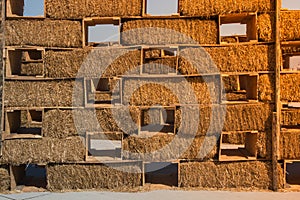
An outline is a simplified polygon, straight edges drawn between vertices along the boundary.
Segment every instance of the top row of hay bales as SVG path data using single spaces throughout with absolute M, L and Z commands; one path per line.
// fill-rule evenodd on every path
M 217 19 L 206 19 L 192 18 L 184 19 L 180 18 L 172 19 L 164 19 L 157 18 L 153 19 L 137 19 L 123 20 L 121 27 L 121 31 L 120 44 L 128 46 L 133 45 L 139 45 L 143 44 L 150 45 L 173 44 L 218 44 L 219 37 L 219 28 Z M 83 47 L 83 31 L 81 21 L 41 19 L 23 19 L 15 20 L 7 20 L 4 27 L 6 34 L 6 45 L 10 46 L 23 45 L 54 47 L 75 47 L 79 48 Z M 281 16 L 281 39 L 287 41 L 300 39 L 299 27 L 298 22 L 300 18 L 300 12 L 283 12 Z M 274 42 L 275 24 L 275 17 L 274 13 L 259 14 L 257 19 L 258 37 L 258 42 Z
M 46 16 L 51 18 L 60 19 L 81 19 L 85 17 L 116 17 L 143 16 L 143 1 L 147 0 L 132 0 L 128 1 L 124 0 L 71 0 L 46 0 L 45 3 Z M 266 12 L 275 11 L 275 0 L 213 0 L 215 1 L 209 0 L 178 0 L 178 9 L 177 12 L 184 16 L 203 16 L 203 17 L 216 15 L 229 13 L 252 12 Z M 174 3 L 177 3 L 175 0 Z

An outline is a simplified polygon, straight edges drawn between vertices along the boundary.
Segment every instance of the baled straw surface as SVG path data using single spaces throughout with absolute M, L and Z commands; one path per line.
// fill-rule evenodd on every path
M 271 101 L 275 101 L 275 75 L 273 74 L 261 74 L 260 76 L 259 74 L 258 89 L 258 96 L 260 101 L 265 101 L 269 102 Z
M 196 42 L 200 44 L 216 44 L 218 37 L 218 30 L 217 23 L 215 20 L 183 19 L 145 19 L 141 20 L 133 20 L 125 21 L 122 26 L 122 32 L 126 32 L 122 36 L 122 44 L 128 45 L 153 44 L 190 44 L 192 39 Z
M 125 159 L 130 159 L 139 160 L 139 159 L 155 161 L 162 161 L 173 160 L 178 158 L 183 159 L 212 159 L 217 158 L 217 144 L 218 138 L 211 136 L 207 137 L 208 143 L 212 149 L 209 154 L 204 157 L 200 156 L 200 152 L 205 148 L 204 142 L 205 136 L 195 137 L 196 138 L 184 137 L 180 137 L 176 140 L 174 135 L 163 134 L 158 134 L 151 137 L 146 138 L 142 138 L 137 136 L 131 136 L 124 138 L 123 143 L 123 148 L 124 150 L 123 155 Z M 131 153 L 139 153 L 138 155 L 130 154 Z
M 216 162 L 202 162 L 180 163 L 180 187 L 191 187 L 214 188 L 222 189 L 229 188 L 233 188 L 272 189 L 272 166 L 270 162 L 263 162 L 256 161 L 252 162 L 222 162 L 224 163 Z
M 299 23 L 300 17 L 300 12 L 298 11 L 283 11 L 285 12 L 281 12 L 281 29 L 280 27 L 281 35 L 281 40 L 299 40 L 300 38 L 300 30 L 299 32 L 300 27 Z
M 94 165 L 91 164 L 79 165 L 72 164 L 68 165 L 47 165 L 47 171 L 48 189 L 52 191 L 63 190 L 90 189 L 107 189 L 126 190 L 136 187 L 141 186 L 142 180 L 141 169 L 138 163 L 120 163 L 116 164 L 112 164 L 106 165 L 102 164 Z M 128 169 L 129 172 L 121 171 L 123 169 Z M 130 172 L 137 172 L 135 173 L 128 173 Z
M 45 71 L 46 77 L 55 78 L 76 78 L 78 71 L 82 66 L 84 62 L 88 62 L 90 66 L 90 71 L 85 71 L 88 75 L 96 72 L 92 69 L 102 68 L 106 71 L 102 73 L 102 77 L 108 77 L 122 75 L 129 71 L 133 70 L 139 66 L 141 61 L 141 55 L 140 50 L 129 50 L 125 51 L 122 55 L 114 60 L 110 61 L 111 55 L 113 55 L 115 51 L 114 49 L 100 48 L 102 49 L 93 49 L 91 58 L 87 55 L 92 51 L 89 48 L 83 49 L 78 49 L 70 51 L 46 51 L 45 58 Z M 111 63 L 106 62 L 108 59 Z
M 281 159 L 299 159 L 300 157 L 300 131 L 298 130 L 286 130 L 288 131 L 281 132 L 280 141 L 280 151 Z
M 186 105 L 188 106 L 183 106 L 176 110 L 175 115 L 176 120 L 175 121 L 175 126 L 178 131 L 183 134 L 187 136 L 207 136 L 205 135 L 214 136 L 218 133 L 221 133 L 223 126 L 224 120 L 227 118 L 223 118 L 226 113 L 226 108 L 222 105 L 210 105 L 212 106 L 204 105 L 199 105 L 199 114 L 193 106 Z M 196 133 L 191 130 L 195 129 L 190 127 L 196 127 Z M 199 115 L 199 121 L 195 116 Z M 211 112 L 214 111 L 214 113 Z
M 43 20 L 28 20 L 22 19 L 20 20 L 10 20 L 6 21 L 5 25 L 6 37 L 6 45 L 10 46 L 17 45 L 31 45 L 35 46 L 56 47 L 82 47 L 82 27 L 80 21 L 55 20 L 51 20 L 47 19 Z
M 201 72 L 198 72 L 196 66 L 193 66 L 193 61 L 199 61 L 197 65 L 202 64 L 204 66 L 200 68 L 205 72 L 209 73 L 211 69 L 211 65 L 209 62 L 209 60 L 213 62 L 218 69 L 222 72 L 247 72 L 266 71 L 270 71 L 274 70 L 275 63 L 274 52 L 275 50 L 274 45 L 231 45 L 233 46 L 219 47 L 204 47 L 203 50 L 211 57 L 207 58 L 207 55 L 201 54 L 199 50 L 192 48 L 187 48 L 180 51 L 179 62 L 179 72 L 182 74 L 198 74 Z M 198 59 L 203 58 L 202 61 Z
M 45 111 L 44 115 L 43 124 L 43 136 L 45 137 L 58 138 L 65 138 L 78 135 L 73 119 L 73 115 L 72 110 L 60 110 L 56 109 L 58 110 L 53 110 Z
M 300 125 L 300 110 L 298 109 L 290 109 L 288 110 L 282 110 L 281 119 L 281 125 L 286 126 L 295 126 Z
M 64 107 L 72 107 L 72 98 L 73 88 L 75 84 L 79 84 L 83 90 L 82 82 L 69 80 L 64 80 L 56 81 L 6 81 L 4 86 L 5 96 L 5 106 L 12 107 L 52 107 L 57 106 Z M 77 99 L 76 105 L 82 105 L 83 97 Z
M 85 156 L 85 148 L 83 142 L 80 137 L 71 137 L 63 140 L 57 139 L 51 139 L 47 138 L 39 139 L 30 139 L 8 140 L 3 141 L 3 160 L 7 163 L 15 165 L 25 164 L 32 163 L 37 163 L 37 164 L 53 162 L 55 163 L 72 162 L 83 161 Z
M 39 75 L 43 75 L 44 66 L 43 63 L 25 63 L 27 64 L 22 64 L 21 69 L 21 74 L 23 75 L 34 76 Z
M 272 123 L 272 113 L 275 107 L 271 104 L 267 104 L 259 103 L 258 104 L 254 104 L 242 105 L 244 104 L 236 105 L 227 105 L 226 109 L 227 109 L 225 121 L 223 129 L 225 131 L 247 131 L 256 130 L 263 131 L 271 129 Z
M 141 16 L 142 12 L 142 0 L 133 0 L 129 1 L 123 0 L 104 0 L 100 1 L 96 0 L 47 0 L 45 5 L 46 7 L 46 13 L 47 17 L 59 19 L 81 19 L 85 17 L 93 17 L 91 16 L 100 17 L 114 17 L 121 16 L 119 17 L 130 16 Z
M 299 74 L 295 73 L 297 74 L 282 74 L 281 77 L 281 101 L 294 102 L 299 102 L 300 100 L 300 78 Z
M 271 13 L 265 13 L 263 14 L 259 14 L 257 19 L 258 33 L 258 37 L 259 41 L 264 42 L 270 42 L 275 41 L 275 15 Z
M 1 192 L 9 190 L 10 186 L 10 176 L 8 170 L 6 168 L 2 168 L 1 166 L 0 171 L 0 190 Z
M 127 107 L 122 107 L 106 108 L 96 109 L 95 112 L 91 109 L 79 110 L 50 110 L 45 112 L 43 123 L 43 133 L 45 137 L 56 138 L 65 138 L 71 136 L 82 135 L 86 132 L 120 132 L 125 131 L 128 133 L 136 132 L 137 127 L 129 123 L 127 125 L 128 118 L 132 119 L 136 124 L 138 121 L 138 112 L 136 108 L 132 107 L 129 108 L 130 116 L 127 116 L 124 111 Z M 75 126 L 74 114 L 81 117 L 81 121 L 76 121 L 77 126 Z M 96 116 L 96 124 L 93 123 L 93 117 Z M 117 115 L 119 119 L 115 120 L 115 115 Z M 121 127 L 125 130 L 121 130 L 120 123 L 122 123 Z
M 180 79 L 176 78 L 160 79 L 147 80 L 142 78 L 130 79 L 129 78 L 124 81 L 124 93 L 123 91 L 124 102 L 128 102 L 132 105 L 138 106 L 141 105 L 154 105 L 156 104 L 165 106 L 174 104 L 179 103 L 183 104 L 194 103 L 190 96 L 181 96 L 182 102 L 179 102 L 179 98 L 178 95 L 183 93 L 183 91 L 192 91 L 198 99 L 198 104 L 210 104 L 211 102 L 215 103 L 219 103 L 220 84 L 217 83 L 219 82 L 213 79 L 215 77 L 207 78 L 207 84 L 202 77 L 189 77 L 191 78 Z M 210 90 L 214 90 L 214 94 L 210 94 Z M 187 84 L 182 84 L 186 82 Z M 134 89 L 137 88 L 137 90 Z
M 251 0 L 247 1 L 241 0 L 229 0 L 231 1 L 225 0 L 217 0 L 213 1 L 209 0 L 199 0 L 195 1 L 185 0 L 179 0 L 179 11 L 182 15 L 187 16 L 207 16 L 223 14 L 232 13 L 250 12 L 254 12 L 258 11 L 259 12 L 274 11 L 275 9 L 275 1 L 271 0 Z

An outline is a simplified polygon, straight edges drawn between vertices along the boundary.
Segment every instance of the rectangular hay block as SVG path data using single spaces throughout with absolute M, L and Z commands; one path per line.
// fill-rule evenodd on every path
M 77 21 L 59 20 L 53 20 L 47 19 L 43 20 L 23 19 L 18 20 L 7 20 L 5 24 L 5 31 L 6 35 L 5 42 L 7 46 L 22 45 L 43 46 L 48 47 L 82 47 L 82 27 L 81 22 Z
M 52 191 L 63 190 L 90 189 L 103 189 L 126 190 L 131 189 L 142 185 L 142 168 L 140 162 L 125 162 L 123 163 L 92 164 L 55 164 L 47 166 L 47 173 L 48 189 Z

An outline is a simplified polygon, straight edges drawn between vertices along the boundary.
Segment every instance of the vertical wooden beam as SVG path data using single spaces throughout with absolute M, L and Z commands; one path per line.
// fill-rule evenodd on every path
M 281 109 L 280 86 L 280 81 L 281 59 L 280 37 L 280 16 L 281 4 L 281 0 L 276 0 L 275 3 L 275 23 L 275 41 L 276 51 L 275 55 L 276 59 L 275 76 L 275 82 L 276 84 L 275 89 L 276 93 L 275 98 L 276 107 L 276 111 L 273 115 L 272 142 L 272 156 L 273 176 L 273 189 L 274 191 L 278 191 L 279 187 L 279 183 L 278 172 L 279 174 L 278 166 L 279 148 L 280 126 Z

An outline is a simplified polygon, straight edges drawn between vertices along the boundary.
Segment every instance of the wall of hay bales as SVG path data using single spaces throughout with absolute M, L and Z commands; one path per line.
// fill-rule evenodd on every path
M 281 88 L 281 101 L 286 102 L 299 102 L 300 100 L 300 77 L 298 73 L 288 73 L 286 74 L 281 74 L 281 82 L 280 80 Z
M 98 48 L 93 50 L 90 48 L 83 48 L 85 49 L 63 50 L 47 50 L 45 54 L 44 64 L 45 66 L 45 77 L 54 78 L 73 78 L 80 77 L 84 75 L 89 76 L 95 75 L 95 71 L 99 71 L 99 67 L 106 70 L 102 72 L 102 77 L 109 77 L 122 75 L 129 71 L 135 70 L 141 63 L 141 54 L 140 50 L 129 50 L 124 49 L 121 53 L 119 49 Z M 115 58 L 110 57 L 116 53 L 120 54 L 121 56 Z M 82 70 L 78 75 L 78 73 L 82 66 Z M 88 63 L 88 68 L 84 66 Z M 96 57 L 97 54 L 100 57 Z
M 10 180 L 11 182 L 9 172 L 7 165 L 6 167 L 4 166 L 0 166 L 0 192 L 6 191 L 9 190 L 10 186 Z
M 84 161 L 85 153 L 85 149 L 83 141 L 80 137 L 71 137 L 62 140 L 58 139 L 42 138 L 44 139 L 25 139 L 7 140 L 3 141 L 2 154 L 4 162 L 15 165 L 34 163 L 42 164 L 45 163 L 59 163 Z
M 280 139 L 280 158 L 283 159 L 299 159 L 300 157 L 300 130 L 298 129 L 289 129 L 285 131 L 283 131 L 281 132 Z
M 240 0 L 233 1 L 219 0 L 214 1 L 206 0 L 199 0 L 195 1 L 185 0 L 179 0 L 179 11 L 182 15 L 187 16 L 207 16 L 223 14 L 231 13 L 252 12 L 263 12 L 274 11 L 275 9 L 275 1 L 271 0 L 252 0 L 248 1 Z
M 180 163 L 180 176 L 179 181 L 181 187 L 192 187 L 211 188 L 222 189 L 229 188 L 266 189 L 272 189 L 272 167 L 271 162 L 249 161 L 247 162 L 200 162 Z M 278 174 L 283 176 L 283 173 Z M 282 176 L 280 180 L 283 180 Z
M 7 107 L 72 107 L 72 99 L 73 89 L 76 84 L 80 85 L 77 87 L 83 89 L 82 81 L 67 80 L 54 80 L 52 81 L 5 81 L 4 87 L 5 99 L 4 105 Z M 83 105 L 83 97 L 79 97 L 76 101 L 76 105 Z
M 82 47 L 82 26 L 80 21 L 57 20 L 53 20 L 47 19 L 41 20 L 31 19 L 33 20 L 25 19 L 20 19 L 18 20 L 7 20 L 5 23 L 5 32 L 6 36 L 5 41 L 7 46 L 20 45 L 30 45 L 34 46 L 55 47 Z
M 136 20 L 127 20 L 123 22 L 121 30 L 123 32 L 122 37 L 122 44 L 127 45 L 137 45 L 146 44 L 150 45 L 159 44 L 189 44 L 193 43 L 206 44 L 217 44 L 218 40 L 218 26 L 216 20 L 210 20 L 188 19 L 144 19 L 142 20 L 138 19 Z
M 48 189 L 52 191 L 65 190 L 88 189 L 103 189 L 124 190 L 128 191 L 128 190 L 142 185 L 142 176 L 141 174 L 142 170 L 140 162 L 135 162 L 129 163 L 123 162 L 125 163 L 120 163 L 96 164 L 72 164 L 50 165 L 47 166 L 47 179 L 48 183 L 47 185 Z M 128 173 L 130 172 L 136 172 L 134 173 Z
M 85 17 L 94 17 L 92 16 L 101 17 L 119 17 L 138 16 L 142 16 L 142 10 L 143 0 L 133 0 L 129 1 L 123 0 L 107 0 L 103 1 L 93 0 L 46 0 L 45 2 L 46 16 L 51 18 L 62 19 L 81 19 Z
M 280 13 L 281 21 L 281 29 L 280 27 L 281 35 L 281 40 L 287 41 L 290 40 L 298 40 L 300 39 L 300 35 L 299 30 L 300 26 L 298 22 L 299 22 L 300 18 L 300 11 L 283 11 Z

